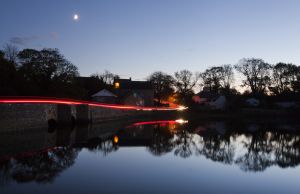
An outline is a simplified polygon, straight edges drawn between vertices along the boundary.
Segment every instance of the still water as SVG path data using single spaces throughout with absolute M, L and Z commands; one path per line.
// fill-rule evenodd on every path
M 1 133 L 0 138 L 0 193 L 124 193 L 273 193 L 300 193 L 300 125 L 296 124 L 275 122 L 199 121 L 172 120 L 154 121 L 114 122 L 73 128 L 43 129 L 38 129 L 9 133 Z

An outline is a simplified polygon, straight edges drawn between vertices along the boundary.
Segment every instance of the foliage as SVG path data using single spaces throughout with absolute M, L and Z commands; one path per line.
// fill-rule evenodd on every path
M 261 95 L 266 93 L 266 89 L 267 89 L 271 82 L 270 73 L 271 65 L 263 61 L 262 59 L 251 58 L 245 59 L 247 58 L 240 60 L 239 64 L 236 65 L 235 68 L 238 72 L 242 73 L 242 74 L 245 78 L 241 81 L 243 81 L 243 86 L 245 86 L 250 87 L 252 95 Z
M 95 78 L 97 79 L 105 85 L 113 85 L 114 79 L 118 79 L 119 77 L 119 76 L 110 72 L 106 70 L 105 69 L 104 73 L 96 73 L 91 75 L 91 77 Z
M 206 70 L 202 73 L 200 75 L 202 82 L 200 85 L 205 88 L 207 88 L 210 92 L 214 92 L 216 93 L 220 92 L 221 88 L 223 90 L 228 90 L 229 92 L 232 83 L 233 81 L 233 69 L 231 65 L 222 65 L 224 66 L 220 66 L 212 67 Z
M 5 58 L 5 52 L 4 52 L 0 50 L 0 95 L 15 95 L 16 93 L 15 86 L 16 70 L 14 65 L 10 61 Z
M 289 93 L 296 90 L 293 85 L 297 80 L 297 74 L 299 74 L 298 71 L 299 71 L 297 66 L 293 64 L 279 63 L 272 68 L 273 72 L 272 83 L 272 85 L 270 88 L 270 89 L 273 93 L 277 95 L 281 95 L 285 93 Z
M 5 44 L 7 45 L 4 45 L 3 49 L 4 53 L 4 57 L 11 63 L 15 65 L 17 64 L 17 62 L 18 56 L 17 56 L 19 51 L 17 47 L 13 45 L 9 44 Z
M 280 62 L 274 65 L 270 65 L 261 59 L 251 58 L 243 58 L 234 68 L 230 65 L 213 66 L 205 70 L 201 73 L 193 73 L 188 70 L 183 70 L 175 72 L 174 77 L 163 72 L 159 71 L 154 72 L 146 79 L 152 82 L 154 89 L 154 96 L 159 102 L 172 99 L 172 95 L 177 103 L 189 104 L 193 101 L 191 97 L 199 85 L 204 90 L 225 95 L 229 100 L 241 95 L 234 86 L 234 69 L 242 75 L 242 86 L 246 89 L 243 95 L 245 97 L 255 96 L 261 99 L 271 95 L 276 98 L 274 102 L 278 99 L 284 101 L 290 100 L 295 101 L 299 100 L 300 90 L 300 67 L 294 64 Z M 44 49 L 40 50 L 32 49 L 23 49 L 21 51 L 16 47 L 7 43 L 0 52 L 0 95 L 36 95 L 45 96 L 66 97 L 82 99 L 89 99 L 91 95 L 104 88 L 109 89 L 113 89 L 113 83 L 115 78 L 119 78 L 119 76 L 106 70 L 102 73 L 97 73 L 93 74 L 89 77 L 79 77 L 78 68 L 69 61 L 56 49 Z
M 173 86 L 175 81 L 173 77 L 172 76 L 162 72 L 158 71 L 153 73 L 148 77 L 149 82 L 150 81 L 151 81 L 154 88 L 154 97 L 157 99 L 160 104 L 161 100 L 167 100 L 170 95 L 173 94 L 174 91 Z
M 193 73 L 188 70 L 180 70 L 182 71 L 175 72 L 175 86 L 176 90 L 179 94 L 184 102 L 185 101 L 187 100 L 185 99 L 193 94 L 193 89 L 196 85 L 199 80 L 200 76 L 198 73 L 193 74 Z
M 57 49 L 44 49 L 40 51 L 32 49 L 25 49 L 18 53 L 19 61 L 20 59 L 19 71 L 23 77 L 24 80 L 30 84 L 33 84 L 40 91 L 40 95 L 49 95 L 50 88 L 54 85 L 66 85 L 71 84 L 75 77 L 79 76 L 79 74 L 76 66 L 71 63 L 62 56 Z

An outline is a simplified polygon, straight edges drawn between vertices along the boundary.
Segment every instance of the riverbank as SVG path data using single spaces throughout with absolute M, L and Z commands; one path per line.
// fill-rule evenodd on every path
M 201 110 L 192 110 L 194 109 L 189 110 L 184 113 L 184 116 L 190 119 L 244 119 L 252 119 L 257 120 L 276 119 L 293 120 L 297 120 L 300 114 L 300 110 L 290 109 L 273 109 L 253 108 L 242 108 L 244 109 L 234 110 L 213 110 L 209 109 Z

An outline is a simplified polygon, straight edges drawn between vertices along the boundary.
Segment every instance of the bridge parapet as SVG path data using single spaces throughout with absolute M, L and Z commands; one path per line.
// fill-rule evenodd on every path
M 32 99 L 16 98 L 12 99 L 0 98 L 0 132 L 9 131 L 17 131 L 30 128 L 41 128 L 48 127 L 50 122 L 52 124 L 54 123 L 64 125 L 68 125 L 76 123 L 78 124 L 83 123 L 94 123 L 109 120 L 119 119 L 124 117 L 144 114 L 153 111 L 163 111 L 167 110 L 176 111 L 180 109 L 176 108 L 170 108 L 144 107 L 120 105 L 104 104 L 92 102 L 61 99 L 41 98 Z

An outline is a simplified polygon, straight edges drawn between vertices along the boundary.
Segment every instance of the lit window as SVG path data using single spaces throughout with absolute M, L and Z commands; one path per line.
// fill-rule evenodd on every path
M 114 136 L 114 142 L 116 145 L 119 141 L 119 140 L 118 136 Z
M 115 83 L 115 88 L 119 88 L 120 87 L 120 83 L 116 82 Z

